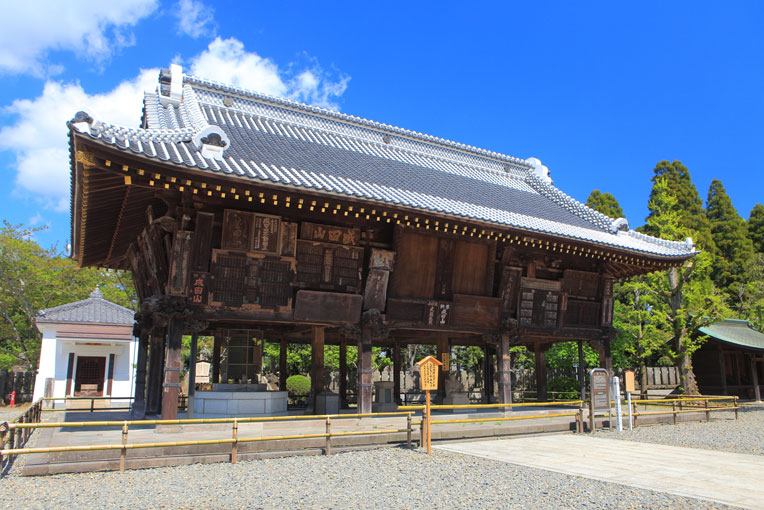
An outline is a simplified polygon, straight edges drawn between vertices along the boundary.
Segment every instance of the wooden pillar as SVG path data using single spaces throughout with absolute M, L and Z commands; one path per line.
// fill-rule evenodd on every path
M 214 339 L 213 350 L 213 354 L 211 376 L 211 383 L 220 383 L 220 360 L 222 341 L 218 334 L 215 334 Z
M 510 335 L 506 333 L 499 334 L 499 348 L 497 366 L 499 392 L 498 397 L 499 403 L 512 403 L 511 370 Z M 505 411 L 509 411 L 511 408 L 505 408 Z
M 598 348 L 599 354 L 599 359 L 600 367 L 605 368 L 609 373 L 612 377 L 612 366 L 611 345 L 611 341 L 609 337 L 604 337 L 601 342 L 601 347 Z
M 722 388 L 722 395 L 728 395 L 727 381 L 726 377 L 726 373 L 724 359 L 724 352 L 721 348 L 721 346 L 718 346 L 719 358 L 719 362 L 720 380 Z
M 348 408 L 347 395 L 347 339 L 341 338 L 339 346 L 339 386 L 340 408 Z
M 761 396 L 759 384 L 757 366 L 757 362 L 755 358 L 756 354 L 754 353 L 751 357 L 751 363 L 752 379 L 754 392 L 754 396 L 757 402 L 761 402 Z
M 483 397 L 484 403 L 488 404 L 491 403 L 493 393 L 494 379 L 493 358 L 493 354 L 491 346 L 485 344 L 484 349 L 484 388 Z
M 65 396 L 72 396 L 73 377 L 75 357 L 75 353 L 71 352 L 73 353 L 69 353 L 67 368 L 66 391 Z M 5 397 L 2 395 L 0 395 L 0 398 Z
M 437 359 L 442 362 L 444 353 L 450 355 L 448 335 L 440 334 L 437 338 Z M 442 403 L 446 395 L 445 390 L 445 381 L 449 373 L 443 369 L 445 369 L 445 363 L 444 366 L 440 367 L 438 371 L 438 403 Z
M 193 412 L 195 389 L 196 368 L 198 345 L 198 333 L 194 331 L 191 338 L 189 362 L 188 383 L 187 418 L 193 418 Z
M 358 378 L 357 411 L 364 414 L 372 412 L 372 396 L 373 380 L 372 357 L 372 330 L 369 325 L 363 324 L 361 330 L 361 334 L 358 343 Z
M 393 364 L 394 400 L 396 404 L 401 405 L 401 381 L 400 377 L 401 369 L 401 363 L 400 346 L 398 342 L 395 342 L 393 346 Z
M 164 379 L 161 410 L 162 419 L 168 420 L 177 419 L 178 403 L 178 399 L 180 387 L 180 382 L 179 377 L 182 363 L 181 360 L 181 350 L 183 326 L 184 322 L 182 318 L 171 318 L 168 325 L 167 340 L 167 356 L 164 368 Z
M 279 391 L 286 391 L 286 383 L 288 376 L 287 358 L 287 354 L 288 342 L 286 336 L 282 336 L 280 339 L 279 364 Z
M 315 326 L 312 328 L 311 353 L 311 392 L 314 398 L 314 406 L 315 404 L 315 396 L 322 392 L 324 388 L 323 371 L 324 373 L 324 355 L 325 329 L 322 327 Z
M 542 402 L 548 401 L 547 386 L 547 370 L 545 356 L 546 350 L 546 346 L 536 342 L 535 347 L 535 364 L 536 386 L 537 401 Z
M 146 392 L 146 413 L 151 414 L 158 414 L 160 408 L 161 396 L 161 371 L 163 364 L 164 351 L 162 338 L 156 334 L 149 337 L 149 357 L 148 376 Z
M 139 337 L 137 359 L 136 376 L 131 414 L 133 419 L 143 419 L 146 411 L 146 389 L 147 367 L 149 336 L 148 331 L 142 330 Z
M 580 399 L 585 401 L 586 392 L 585 367 L 585 362 L 583 350 L 583 341 L 579 339 L 577 343 L 578 349 L 578 374 L 580 389 Z

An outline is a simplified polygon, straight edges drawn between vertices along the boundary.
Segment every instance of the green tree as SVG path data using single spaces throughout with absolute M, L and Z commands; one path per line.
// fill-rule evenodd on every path
M 698 334 L 698 328 L 722 316 L 725 308 L 723 302 L 710 277 L 712 256 L 707 252 L 703 252 L 688 260 L 680 267 L 674 267 L 666 271 L 646 276 L 656 298 L 653 310 L 657 320 L 666 323 L 671 337 L 670 347 L 667 352 L 679 367 L 683 391 L 688 394 L 697 394 L 698 390 L 692 365 L 692 356 L 706 338 Z M 648 223 L 649 229 L 663 239 L 679 241 L 694 233 L 681 223 L 680 214 L 677 210 L 677 199 L 666 180 L 657 178 L 654 183 L 648 208 L 650 212 Z
M 591 208 L 614 219 L 620 218 L 624 216 L 623 210 L 616 199 L 612 194 L 607 192 L 603 193 L 598 190 L 593 190 L 587 199 L 586 205 Z
M 692 182 L 689 170 L 679 161 L 670 162 L 663 160 L 658 163 L 654 169 L 654 174 L 652 178 L 653 186 L 649 200 L 653 202 L 656 192 L 655 184 L 660 180 L 664 182 L 666 187 L 673 195 L 675 199 L 671 211 L 677 214 L 678 227 L 684 230 L 693 232 L 693 238 L 697 246 L 704 250 L 713 250 L 713 245 L 710 224 L 703 208 L 703 202 L 695 186 Z M 651 211 L 647 219 L 647 225 L 641 228 L 644 233 L 655 236 L 660 236 L 660 232 L 656 231 L 650 221 L 655 212 Z
M 107 300 L 135 309 L 136 301 L 130 273 L 92 268 L 78 268 L 74 261 L 65 257 L 54 248 L 44 249 L 33 239 L 38 229 L 32 229 L 4 221 L 0 230 L 0 366 L 6 368 L 17 364 L 29 369 L 35 369 L 38 363 L 41 337 L 34 324 L 38 311 L 52 307 L 87 298 L 98 285 Z
M 647 370 L 648 362 L 657 354 L 666 352 L 667 345 L 672 336 L 670 325 L 665 322 L 665 315 L 653 312 L 658 301 L 653 286 L 656 276 L 652 275 L 645 277 L 636 277 L 620 285 L 614 308 L 614 327 L 619 331 L 617 340 L 626 359 L 626 364 L 638 367 L 641 380 L 641 388 L 646 389 L 647 385 Z
M 754 252 L 752 240 L 747 237 L 748 232 L 745 221 L 739 216 L 721 182 L 715 179 L 711 184 L 709 189 L 706 214 L 710 222 L 712 235 L 715 246 L 714 257 L 712 265 L 712 278 L 717 286 L 727 293 L 730 301 L 739 311 L 742 304 L 746 273 L 747 269 L 753 258 Z
M 755 251 L 759 253 L 764 253 L 764 205 L 757 203 L 751 211 L 747 225 L 748 238 L 752 241 Z

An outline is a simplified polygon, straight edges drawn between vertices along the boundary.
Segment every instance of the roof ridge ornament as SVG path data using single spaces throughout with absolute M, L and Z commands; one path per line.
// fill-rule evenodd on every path
M 628 231 L 630 229 L 628 220 L 624 217 L 619 217 L 621 218 L 614 219 L 611 224 L 611 229 L 612 227 L 613 232 L 624 231 Z
M 166 106 L 170 105 L 177 106 L 181 104 L 183 93 L 183 77 L 182 66 L 175 64 L 171 64 L 169 70 L 163 68 L 160 72 L 159 81 L 160 82 L 159 89 L 160 94 L 159 97 L 161 106 Z
M 525 162 L 532 166 L 531 172 L 543 182 L 550 185 L 553 185 L 553 182 L 550 176 L 550 172 L 547 166 L 543 165 L 539 159 L 534 157 L 530 157 L 525 160 Z
M 213 125 L 209 125 L 202 129 L 195 134 L 192 139 L 194 146 L 197 150 L 201 150 L 202 157 L 218 160 L 222 160 L 224 152 L 230 145 L 230 141 L 227 135 L 219 126 Z
M 90 294 L 90 298 L 93 299 L 104 299 L 104 296 L 101 290 L 99 285 L 97 285 L 93 292 Z

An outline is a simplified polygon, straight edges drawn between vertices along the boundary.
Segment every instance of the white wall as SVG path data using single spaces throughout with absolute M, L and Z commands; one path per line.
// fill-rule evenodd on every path
M 35 383 L 34 400 L 44 396 L 46 378 L 55 378 L 55 383 L 53 396 L 57 398 L 65 398 L 69 353 L 75 354 L 70 395 L 73 395 L 76 377 L 77 357 L 82 356 L 98 356 L 106 358 L 106 366 L 104 374 L 104 395 L 108 389 L 109 359 L 110 354 L 115 354 L 111 396 L 120 397 L 128 397 L 132 395 L 135 372 L 134 363 L 138 340 L 126 341 L 111 340 L 101 342 L 91 339 L 57 339 L 55 329 L 49 325 L 41 325 L 39 327 L 43 334 L 39 368 Z M 88 345 L 97 342 L 102 345 Z M 126 403 L 130 401 L 114 401 Z

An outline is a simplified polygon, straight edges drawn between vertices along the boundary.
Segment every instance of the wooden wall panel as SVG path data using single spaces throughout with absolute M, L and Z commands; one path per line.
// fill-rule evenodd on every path
M 489 245 L 482 243 L 472 243 L 465 241 L 457 241 L 455 245 L 453 272 L 453 281 L 452 286 L 454 294 L 481 295 L 486 295 L 490 292 L 486 288 L 487 274 L 489 266 Z
M 397 297 L 423 298 L 428 299 L 433 297 L 438 251 L 438 237 L 415 234 L 408 232 L 401 232 L 397 253 L 395 273 L 393 295 Z

